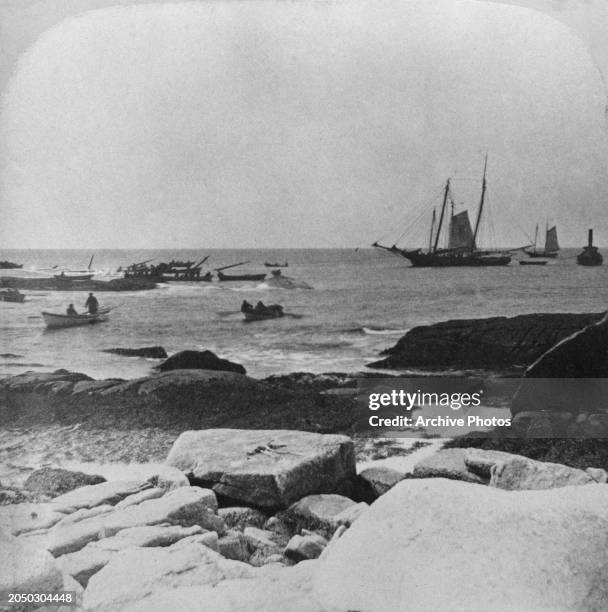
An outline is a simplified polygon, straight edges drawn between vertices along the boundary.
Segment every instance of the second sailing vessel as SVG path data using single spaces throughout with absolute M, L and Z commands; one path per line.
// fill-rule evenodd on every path
M 420 248 L 411 250 L 399 248 L 395 245 L 388 247 L 375 242 L 372 246 L 383 249 L 407 259 L 416 267 L 480 266 L 499 266 L 508 265 L 512 258 L 510 253 L 501 251 L 482 250 L 477 247 L 477 239 L 485 202 L 486 188 L 487 155 L 486 155 L 483 174 L 481 196 L 474 229 L 472 229 L 467 210 L 454 215 L 453 202 L 450 196 L 450 179 L 448 178 L 445 187 L 438 225 L 435 232 L 436 214 L 433 210 L 428 250 L 424 251 Z M 450 217 L 447 248 L 439 248 L 439 239 L 446 215 L 448 199 L 452 201 L 452 210 Z
M 530 249 L 524 249 L 525 253 L 532 258 L 557 258 L 560 249 L 557 236 L 557 231 L 556 226 L 546 227 L 545 246 L 544 250 L 537 249 L 538 229 L 538 223 L 535 230 L 534 246 Z

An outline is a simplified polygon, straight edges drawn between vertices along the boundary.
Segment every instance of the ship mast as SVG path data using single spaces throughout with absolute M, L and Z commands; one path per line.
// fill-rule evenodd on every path
M 437 209 L 433 208 L 431 226 L 429 240 L 429 252 L 431 251 L 432 247 L 432 242 L 434 229 L 436 221 L 436 210 Z
M 486 180 L 487 158 L 487 152 L 485 158 L 483 177 L 481 197 L 475 227 L 472 244 L 472 248 L 475 249 L 476 247 L 476 241 L 477 237 L 484 204 L 486 188 Z
M 433 248 L 433 252 L 437 252 L 439 238 L 443 222 L 450 186 L 450 179 L 448 178 L 446 182 L 446 186 L 445 187 L 443 200 L 438 227 Z

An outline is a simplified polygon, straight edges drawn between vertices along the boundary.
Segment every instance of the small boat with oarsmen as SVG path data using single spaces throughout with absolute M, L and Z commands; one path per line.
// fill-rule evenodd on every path
M 93 314 L 89 313 L 77 314 L 73 315 L 45 312 L 44 310 L 41 314 L 48 329 L 55 329 L 82 326 L 107 321 L 111 308 L 103 308 Z
M 20 264 L 13 262 L 5 260 L 1 260 L 3 261 L 0 261 L 0 269 L 19 269 L 23 268 L 23 264 Z
M 276 318 L 284 317 L 283 307 L 278 304 L 266 305 L 259 301 L 255 307 L 245 300 L 244 300 L 241 306 L 241 312 L 244 314 L 245 320 L 250 321 L 262 320 Z

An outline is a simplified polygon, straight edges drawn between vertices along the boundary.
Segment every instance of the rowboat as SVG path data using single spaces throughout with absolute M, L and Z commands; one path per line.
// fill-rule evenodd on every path
M 46 312 L 44 311 L 41 313 L 48 329 L 53 329 L 73 327 L 87 325 L 107 321 L 110 308 L 101 309 L 95 314 L 84 313 L 86 314 L 71 315 Z
M 10 288 L 0 290 L 0 301 L 10 302 L 17 303 L 21 303 L 25 301 L 25 295 L 21 293 L 16 289 Z
M 283 307 L 280 304 L 264 305 L 261 301 L 254 307 L 246 301 L 244 301 L 241 307 L 241 311 L 244 316 L 246 321 L 253 321 L 284 317 Z
M 95 275 L 92 273 L 73 273 L 69 272 L 67 273 L 61 272 L 63 273 L 54 275 L 55 280 L 68 282 L 75 281 L 84 281 L 89 280 Z

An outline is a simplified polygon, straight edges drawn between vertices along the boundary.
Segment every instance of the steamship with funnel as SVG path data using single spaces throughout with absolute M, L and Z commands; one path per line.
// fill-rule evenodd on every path
M 428 249 L 401 249 L 395 245 L 388 247 L 375 242 L 372 246 L 406 258 L 416 267 L 490 266 L 501 266 L 508 265 L 511 261 L 512 256 L 509 252 L 479 249 L 477 245 L 477 240 L 485 203 L 487 186 L 486 180 L 487 164 L 486 154 L 481 187 L 481 193 L 474 228 L 472 228 L 467 210 L 454 214 L 454 201 L 451 191 L 451 178 L 447 179 L 443 193 L 443 198 L 438 222 L 436 218 L 436 212 L 433 208 Z M 442 230 L 448 224 L 448 243 L 447 248 L 439 248 L 439 241 Z M 448 207 L 451 203 L 451 211 L 448 218 Z

